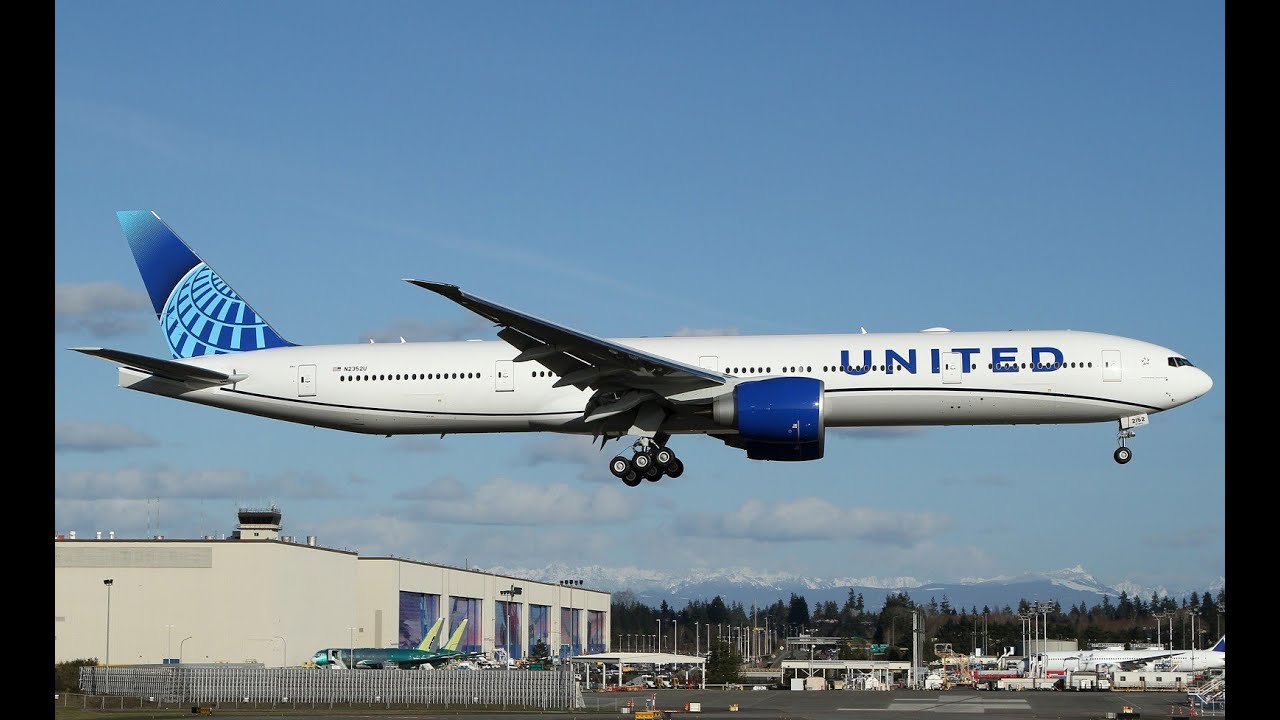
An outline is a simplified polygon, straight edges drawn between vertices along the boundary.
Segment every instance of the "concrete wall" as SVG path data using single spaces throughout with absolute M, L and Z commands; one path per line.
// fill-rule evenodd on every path
M 165 657 L 180 658 L 185 662 L 261 662 L 270 666 L 299 664 L 316 649 L 304 640 L 328 628 L 345 629 L 355 615 L 356 598 L 334 590 L 355 587 L 357 559 L 355 554 L 275 541 L 74 541 L 58 540 L 55 545 L 55 661 L 90 658 L 114 664 L 162 663 Z M 109 650 L 107 621 L 108 599 L 110 603 Z M 107 577 L 113 580 L 109 592 L 103 581 Z
M 360 558 L 357 553 L 277 540 L 55 540 L 55 662 L 94 658 L 113 665 L 160 664 L 167 656 L 187 663 L 261 663 L 269 667 L 302 665 L 323 647 L 391 647 L 399 640 L 399 591 L 442 595 L 444 613 L 450 594 L 481 599 L 483 649 L 489 653 L 505 639 L 494 637 L 496 601 L 508 599 L 499 593 L 515 585 L 522 587 L 520 638 L 523 654 L 527 656 L 528 605 L 551 605 L 550 643 L 553 654 L 558 645 L 561 606 L 605 611 L 604 640 L 611 639 L 608 593 L 395 558 Z M 109 653 L 107 630 L 108 590 L 102 580 L 111 578 Z M 586 612 L 580 612 L 580 637 L 586 638 Z

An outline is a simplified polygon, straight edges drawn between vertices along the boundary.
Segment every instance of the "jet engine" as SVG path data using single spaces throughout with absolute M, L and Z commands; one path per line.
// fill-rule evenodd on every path
M 745 449 L 750 460 L 804 461 L 823 458 L 825 433 L 824 404 L 824 384 L 822 380 L 803 377 L 782 377 L 738 383 L 731 392 L 716 398 L 713 405 L 713 419 L 719 425 L 735 428 L 739 435 L 721 437 L 727 444 Z

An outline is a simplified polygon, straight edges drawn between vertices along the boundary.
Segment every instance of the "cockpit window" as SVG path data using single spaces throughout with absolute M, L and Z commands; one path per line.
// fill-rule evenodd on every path
M 1184 358 L 1175 356 L 1168 357 L 1168 362 L 1171 367 L 1180 367 L 1184 366 L 1189 367 L 1194 367 L 1190 361 Z

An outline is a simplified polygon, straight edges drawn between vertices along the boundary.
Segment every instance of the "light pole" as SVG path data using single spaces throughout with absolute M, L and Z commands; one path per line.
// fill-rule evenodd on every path
M 277 639 L 281 640 L 282 644 L 282 666 L 287 666 L 287 642 L 283 636 L 273 636 L 273 639 Z
M 105 665 L 110 666 L 110 612 L 111 590 L 113 583 L 113 579 L 109 578 L 102 580 L 107 590 L 106 619 L 106 642 Z
M 509 597 L 504 606 L 505 613 L 504 624 L 506 638 L 505 643 L 506 666 L 509 671 L 512 664 L 510 638 L 511 611 L 512 599 L 516 596 L 522 594 L 522 588 L 511 584 L 510 589 L 498 591 L 500 594 Z
M 661 626 L 662 621 L 660 617 L 657 621 L 658 628 L 657 635 L 657 648 L 656 652 L 661 653 L 661 633 L 662 635 Z
M 192 639 L 193 636 L 189 636 L 184 638 L 180 641 L 179 664 L 181 664 L 183 656 L 183 649 L 184 645 L 187 640 Z
M 1045 652 L 1047 644 L 1048 615 L 1054 608 L 1053 604 L 1049 602 L 1040 603 L 1036 602 L 1036 610 L 1043 614 L 1043 622 L 1041 626 L 1043 637 L 1043 641 L 1040 645 L 1041 652 Z
M 570 591 L 569 600 L 569 616 L 572 624 L 569 641 L 570 656 L 574 655 L 574 643 L 576 639 L 578 628 L 578 623 L 574 615 L 573 598 L 573 587 L 582 585 L 583 580 L 579 579 L 563 579 L 559 581 L 559 585 L 568 587 Z
M 347 629 L 349 630 L 349 646 L 348 669 L 354 669 L 355 664 L 354 655 L 354 633 L 357 628 L 353 626 L 349 626 Z
M 1026 671 L 1029 676 L 1032 672 L 1031 660 L 1032 650 L 1029 644 L 1029 634 L 1031 614 L 1029 610 L 1017 612 L 1021 621 L 1022 639 L 1022 650 L 1024 657 Z
M 1172 613 L 1165 611 L 1151 613 L 1157 621 L 1157 641 L 1161 648 L 1164 647 L 1162 642 L 1161 627 L 1163 623 L 1163 619 L 1172 617 Z M 1170 648 L 1172 648 L 1172 627 L 1169 635 L 1171 636 Z
M 173 624 L 166 624 L 165 627 L 167 631 L 167 646 L 166 655 L 164 660 L 164 664 L 168 664 L 172 656 L 171 648 L 172 630 L 174 626 Z

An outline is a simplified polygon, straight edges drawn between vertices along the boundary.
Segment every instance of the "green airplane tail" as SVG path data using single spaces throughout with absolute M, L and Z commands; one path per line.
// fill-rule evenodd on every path
M 433 625 L 416 648 L 419 650 L 428 651 L 432 643 L 435 639 L 443 623 L 443 617 L 437 619 Z
M 468 622 L 468 619 L 463 619 L 450 637 L 445 645 L 443 645 L 441 649 L 453 651 L 456 651 Z

